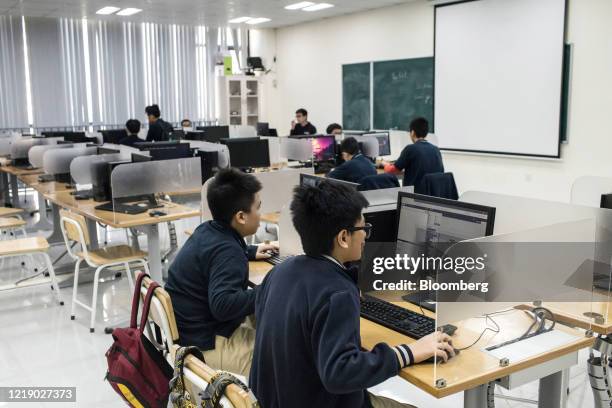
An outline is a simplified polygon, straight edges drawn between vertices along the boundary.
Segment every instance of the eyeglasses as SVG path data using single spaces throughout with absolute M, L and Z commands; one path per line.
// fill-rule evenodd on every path
M 352 232 L 363 230 L 366 234 L 366 239 L 369 239 L 371 235 L 372 229 L 373 228 L 372 224 L 368 223 L 367 223 L 363 225 L 365 226 L 357 227 L 353 227 L 347 228 L 347 231 Z

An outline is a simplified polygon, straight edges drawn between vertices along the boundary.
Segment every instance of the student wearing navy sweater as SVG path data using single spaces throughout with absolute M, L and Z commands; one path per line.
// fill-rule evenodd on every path
M 368 176 L 372 176 L 377 174 L 375 166 L 371 161 L 360 152 L 359 145 L 356 139 L 352 137 L 348 137 L 341 142 L 340 148 L 342 156 L 342 158 L 346 161 L 330 172 L 327 177 L 355 183 L 359 183 L 361 179 Z
M 399 157 L 394 164 L 384 163 L 384 168 L 386 173 L 396 174 L 404 170 L 403 186 L 419 186 L 424 176 L 431 173 L 444 173 L 444 169 L 442 157 L 438 147 L 428 142 L 426 138 L 429 132 L 429 126 L 428 121 L 424 118 L 415 118 L 410 125 L 410 136 L 413 144 L 406 146 L 402 151 Z
M 445 361 L 454 355 L 449 336 L 438 331 L 411 344 L 391 346 L 380 342 L 370 351 L 362 351 L 360 339 L 360 298 L 355 272 L 345 267 L 346 263 L 360 259 L 364 242 L 371 226 L 364 223 L 362 211 L 368 204 L 363 196 L 349 187 L 324 181 L 317 187 L 297 187 L 291 207 L 293 223 L 301 238 L 305 255 L 291 258 L 273 269 L 262 283 L 255 302 L 257 329 L 253 362 L 249 379 L 250 385 L 263 408 L 336 408 L 383 407 L 396 408 L 409 406 L 386 398 L 371 395 L 365 390 L 398 374 L 401 368 L 426 360 L 435 354 Z
M 259 226 L 261 201 L 258 195 L 262 185 L 252 176 L 233 169 L 220 171 L 208 188 L 207 201 L 214 220 L 200 225 L 181 249 L 170 268 L 165 288 L 171 297 L 179 332 L 179 344 L 186 346 L 196 346 L 202 349 L 206 362 L 214 368 L 241 374 L 248 375 L 251 363 L 255 336 L 254 327 L 248 317 L 253 315 L 256 290 L 248 290 L 248 260 L 269 258 L 267 251 L 277 248 L 271 245 L 247 246 L 243 238 L 254 234 Z

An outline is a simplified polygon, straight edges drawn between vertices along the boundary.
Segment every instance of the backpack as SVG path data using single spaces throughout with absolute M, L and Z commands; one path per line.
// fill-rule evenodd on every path
M 174 372 L 170 385 L 171 392 L 170 397 L 173 408 L 218 408 L 222 407 L 221 400 L 224 395 L 225 389 L 231 384 L 235 384 L 249 394 L 253 403 L 251 408 L 258 408 L 259 406 L 254 396 L 249 388 L 237 378 L 231 374 L 223 371 L 219 371 L 212 377 L 210 382 L 205 390 L 199 393 L 200 403 L 186 390 L 184 379 L 184 368 L 185 360 L 188 355 L 193 355 L 203 362 L 205 362 L 202 352 L 196 347 L 182 347 L 177 350 L 175 355 Z
M 155 290 L 159 285 L 154 281 L 150 286 L 145 297 L 139 329 L 136 325 L 140 296 L 140 287 L 146 274 L 141 273 L 136 281 L 132 304 L 130 327 L 114 329 L 112 335 L 114 342 L 106 353 L 108 368 L 105 378 L 119 395 L 132 407 L 143 407 L 148 408 L 167 407 L 169 394 L 168 382 L 172 375 L 172 368 L 165 358 L 162 352 L 158 350 L 144 334 L 152 298 Z

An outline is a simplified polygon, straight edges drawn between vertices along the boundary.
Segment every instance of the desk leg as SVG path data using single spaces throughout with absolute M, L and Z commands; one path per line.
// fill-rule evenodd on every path
M 11 194 L 12 195 L 11 200 L 12 206 L 15 208 L 19 208 L 19 204 L 18 185 L 18 180 L 16 175 L 11 174 L 10 176 L 10 180 Z
M 567 403 L 567 389 L 568 379 L 565 371 L 560 371 L 540 379 L 538 405 L 539 408 L 565 408 Z
M 468 390 L 464 391 L 464 408 L 488 408 L 488 392 L 489 384 L 484 384 Z
M 42 230 L 51 230 L 55 227 L 49 220 L 47 213 L 48 208 L 46 201 L 44 197 L 41 193 L 38 193 L 39 212 L 40 218 L 38 222 L 34 226 L 27 228 L 28 232 L 34 232 Z
M 52 204 L 52 213 L 53 221 L 52 220 L 53 227 L 53 231 L 51 235 L 47 237 L 47 241 L 51 244 L 57 244 L 64 243 L 63 236 L 61 232 L 60 221 L 59 208 L 56 204 Z M 45 210 L 46 212 L 46 207 Z
M 147 247 L 149 268 L 152 279 L 161 284 L 162 284 L 162 271 L 161 252 L 160 243 L 159 228 L 157 224 L 149 225 L 144 228 L 147 235 Z
M 9 187 L 8 174 L 4 172 L 0 172 L 0 197 L 2 200 L 0 203 L 0 205 L 6 206 L 10 204 L 9 195 Z
M 98 236 L 97 226 L 97 222 L 88 218 L 86 218 L 86 222 L 89 235 L 90 239 L 90 245 L 91 249 L 98 249 L 99 247 Z

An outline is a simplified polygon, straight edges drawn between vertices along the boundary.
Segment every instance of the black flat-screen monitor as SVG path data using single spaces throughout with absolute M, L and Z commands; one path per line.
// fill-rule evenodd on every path
M 228 146 L 230 157 L 230 166 L 237 168 L 253 168 L 270 167 L 270 161 L 268 140 L 256 138 L 237 138 L 233 139 L 224 139 L 220 142 Z
M 335 160 L 336 146 L 335 136 L 319 136 L 311 139 L 313 158 L 314 162 L 322 162 L 331 161 Z
M 302 173 L 300 176 L 300 185 L 303 186 L 317 187 L 320 183 L 324 181 L 328 181 L 332 183 L 341 184 L 348 186 L 355 189 L 356 191 L 359 186 L 359 183 L 354 183 L 342 180 L 335 179 L 323 177 L 307 174 Z
M 104 143 L 114 144 L 118 144 L 123 138 L 127 137 L 127 131 L 124 129 L 113 129 L 109 130 L 104 130 L 98 131 L 102 134 L 103 142 Z
M 605 209 L 612 209 L 612 194 L 602 194 L 601 197 L 600 204 L 600 208 Z
M 213 143 L 219 143 L 223 139 L 230 137 L 229 130 L 229 126 L 208 126 L 204 127 L 197 127 L 196 130 L 205 132 L 202 140 Z
M 259 122 L 258 122 L 256 127 L 257 131 L 257 135 L 262 136 L 269 136 L 269 123 Z

